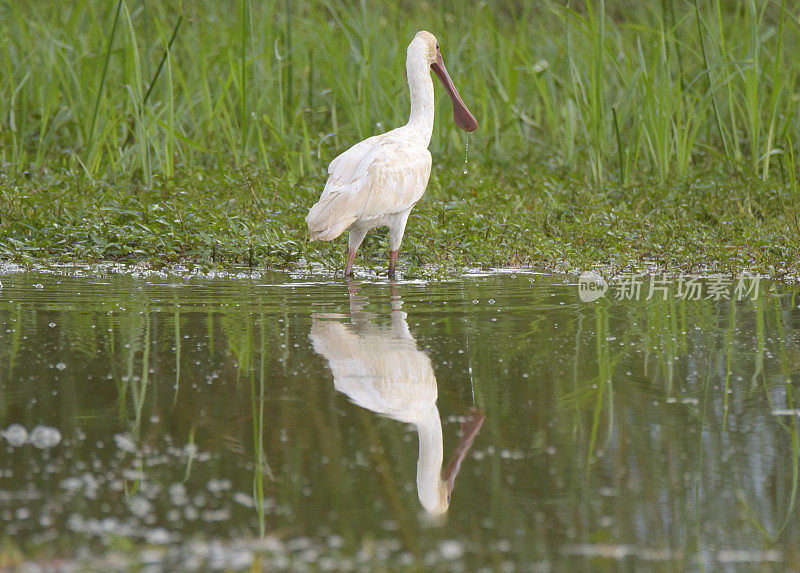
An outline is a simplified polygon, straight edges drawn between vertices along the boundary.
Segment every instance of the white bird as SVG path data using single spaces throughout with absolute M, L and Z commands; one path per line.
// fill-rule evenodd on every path
M 417 465 L 417 490 L 420 503 L 430 514 L 439 515 L 447 511 L 456 475 L 483 422 L 483 415 L 475 412 L 469 417 L 462 428 L 463 436 L 454 456 L 443 475 L 443 437 L 440 415 L 436 403 L 438 395 L 437 383 L 430 359 L 425 353 L 417 349 L 416 342 L 408 328 L 405 312 L 399 309 L 402 303 L 398 296 L 392 303 L 393 309 L 390 329 L 371 322 L 372 314 L 351 309 L 352 325 L 347 325 L 318 314 L 314 316 L 310 336 L 315 351 L 326 359 L 333 374 L 335 388 L 346 395 L 359 406 L 416 427 L 419 441 L 419 451 Z
M 394 279 L 397 257 L 409 214 L 424 193 L 430 176 L 432 160 L 428 149 L 434 124 L 434 93 L 430 70 L 435 72 L 448 92 L 453 104 L 455 124 L 469 132 L 477 129 L 477 122 L 460 97 L 445 67 L 436 38 L 426 31 L 419 31 L 408 47 L 406 64 L 411 103 L 410 119 L 406 125 L 361 141 L 335 158 L 328 166 L 329 177 L 319 200 L 310 210 L 306 218 L 312 240 L 333 240 L 349 229 L 348 254 L 345 276 L 351 276 L 356 251 L 368 231 L 376 227 L 388 226 L 390 247 L 389 277 Z

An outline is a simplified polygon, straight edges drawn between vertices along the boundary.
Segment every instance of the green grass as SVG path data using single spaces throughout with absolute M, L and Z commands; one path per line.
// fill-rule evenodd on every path
M 800 199 L 754 177 L 721 184 L 710 174 L 673 186 L 608 187 L 601 193 L 583 184 L 546 176 L 532 177 L 525 166 L 499 170 L 473 165 L 466 176 L 460 163 L 451 167 L 435 166 L 427 194 L 412 213 L 399 259 L 404 275 L 429 277 L 458 272 L 465 266 L 531 265 L 570 272 L 598 266 L 613 273 L 650 267 L 683 272 L 715 271 L 733 273 L 747 269 L 781 277 L 800 273 Z M 309 176 L 292 182 L 256 171 L 234 171 L 229 173 L 181 174 L 170 187 L 156 179 L 153 189 L 119 184 L 99 184 L 88 191 L 80 174 L 2 190 L 3 214 L 0 223 L 0 258 L 28 264 L 47 262 L 143 261 L 157 267 L 179 263 L 203 269 L 253 265 L 284 268 L 304 261 L 342 270 L 346 241 L 308 243 L 303 217 L 324 183 L 324 175 Z M 385 233 L 376 232 L 367 237 L 357 262 L 385 274 L 388 244 Z
M 406 121 L 408 106 L 404 69 L 405 47 L 418 27 L 437 33 L 454 79 L 481 122 L 474 138 L 475 157 L 484 163 L 548 160 L 573 177 L 601 184 L 621 171 L 634 179 L 656 176 L 660 181 L 689 175 L 698 157 L 710 155 L 730 170 L 770 177 L 798 129 L 796 97 L 800 78 L 790 56 L 800 47 L 800 9 L 782 0 L 700 3 L 692 0 L 602 1 L 520 3 L 454 1 L 443 8 L 431 4 L 304 2 L 254 4 L 241 0 L 236 8 L 205 0 L 185 5 L 151 0 L 122 0 L 112 5 L 96 0 L 80 0 L 68 6 L 0 1 L 0 31 L 6 39 L 0 49 L 0 163 L 5 174 L 61 170 L 81 171 L 91 179 L 135 178 L 149 186 L 153 173 L 173 177 L 175 164 L 189 170 L 255 162 L 272 173 L 302 175 L 319 169 L 348 143 Z M 432 149 L 447 155 L 461 153 L 463 140 L 452 123 L 446 98 L 440 98 Z
M 426 28 L 438 35 L 451 75 L 481 125 L 471 137 L 469 177 L 461 174 L 466 137 L 453 125 L 449 103 L 438 88 L 437 117 L 431 147 L 437 167 L 428 196 L 412 217 L 404 248 L 407 269 L 434 266 L 532 264 L 572 268 L 598 262 L 618 269 L 652 260 L 676 270 L 790 268 L 797 259 L 797 169 L 795 163 L 800 73 L 791 56 L 800 48 L 800 8 L 784 0 L 712 2 L 681 0 L 510 3 L 316 2 L 238 3 L 80 0 L 64 7 L 46 3 L 0 0 L 0 193 L 0 257 L 17 261 L 122 259 L 166 263 L 195 260 L 204 264 L 293 264 L 302 258 L 338 266 L 342 245 L 307 245 L 302 216 L 323 187 L 326 163 L 354 142 L 406 122 L 409 104 L 404 72 L 405 48 L 417 29 Z M 370 261 L 382 253 L 367 245 Z

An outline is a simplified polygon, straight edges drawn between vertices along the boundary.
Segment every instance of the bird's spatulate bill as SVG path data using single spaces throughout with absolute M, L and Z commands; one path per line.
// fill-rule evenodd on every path
M 440 53 L 437 48 L 437 58 L 431 65 L 431 69 L 435 72 L 448 92 L 452 102 L 454 114 L 454 120 L 457 126 L 469 132 L 474 131 L 478 126 L 476 118 L 470 112 L 458 93 L 447 71 Z
M 462 435 L 461 440 L 453 457 L 449 463 L 443 474 L 443 479 L 447 485 L 448 490 L 451 494 L 454 487 L 455 479 L 460 470 L 461 464 L 469 451 L 485 420 L 485 415 L 481 412 L 475 411 L 471 411 L 465 418 L 461 426 Z

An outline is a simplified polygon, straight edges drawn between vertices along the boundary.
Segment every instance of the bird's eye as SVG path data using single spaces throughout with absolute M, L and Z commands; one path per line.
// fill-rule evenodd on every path
M 436 47 L 437 51 L 439 49 L 439 45 L 437 42 Z

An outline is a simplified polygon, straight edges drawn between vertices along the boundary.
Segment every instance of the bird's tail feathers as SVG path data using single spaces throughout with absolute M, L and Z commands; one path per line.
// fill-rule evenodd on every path
M 323 198 L 312 207 L 305 219 L 309 228 L 311 240 L 333 240 L 339 236 L 356 220 L 356 216 L 352 215 L 340 202 L 336 201 L 338 194 L 332 194 L 327 197 Z

